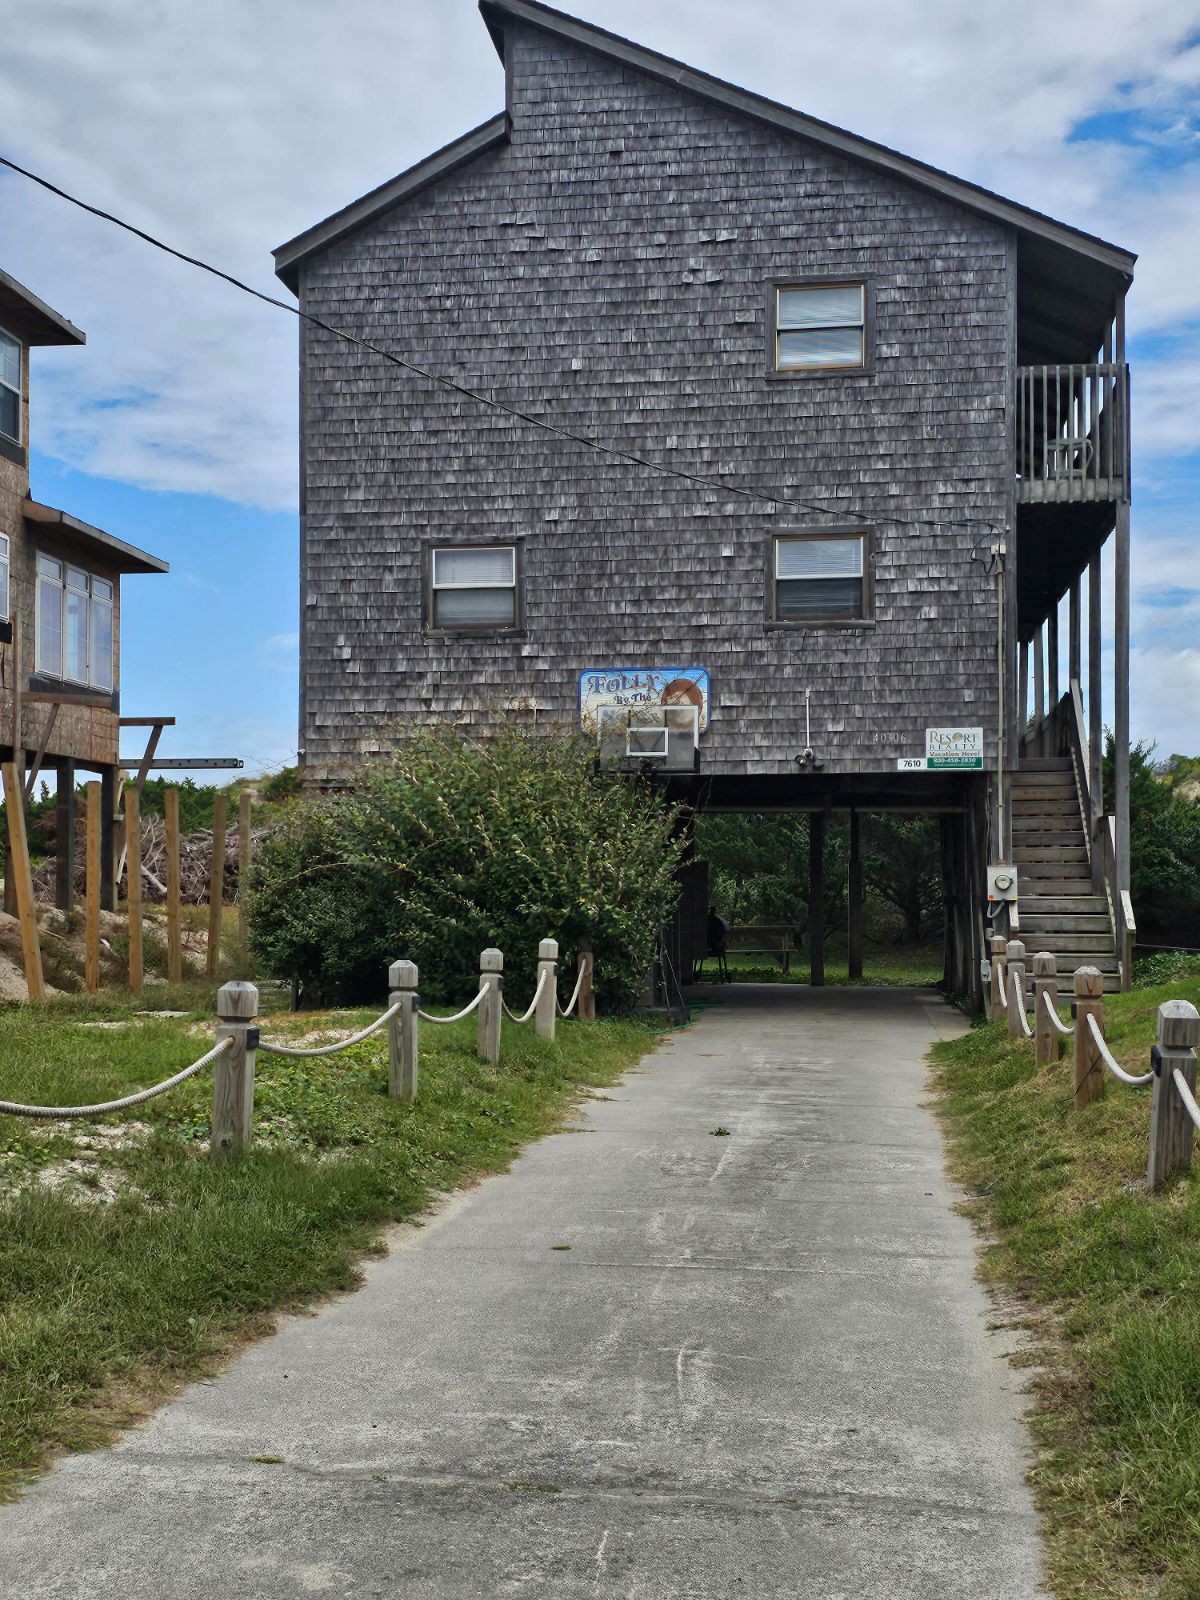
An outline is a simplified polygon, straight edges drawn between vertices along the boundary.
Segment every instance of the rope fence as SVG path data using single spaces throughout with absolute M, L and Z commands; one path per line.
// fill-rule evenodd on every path
M 1147 1175 L 1150 1188 L 1157 1188 L 1175 1172 L 1190 1169 L 1194 1129 L 1200 1127 L 1200 1105 L 1196 1101 L 1197 1043 L 1200 1039 L 1200 1014 L 1189 1001 L 1167 1001 L 1158 1006 L 1156 1042 L 1151 1046 L 1149 1071 L 1132 1075 L 1117 1061 L 1104 1035 L 1104 975 L 1095 967 L 1083 965 L 1073 973 L 1073 1023 L 1067 1024 L 1059 1014 L 1057 961 L 1053 954 L 1043 952 L 1034 955 L 1032 1006 L 1026 988 L 1026 951 L 1022 940 L 993 940 L 989 968 L 992 1019 L 1005 1019 L 1011 1038 L 1033 1038 L 1038 1067 L 1059 1061 L 1061 1037 L 1072 1040 L 1074 1072 L 1073 1106 L 1079 1111 L 1103 1093 L 1106 1072 L 1133 1089 L 1152 1085 Z
M 479 991 L 465 1007 L 450 1016 L 436 1016 L 420 1008 L 417 964 L 406 960 L 394 962 L 388 969 L 389 1003 L 386 1010 L 364 1028 L 326 1045 L 302 1047 L 261 1039 L 258 1023 L 259 992 L 255 984 L 231 981 L 218 990 L 216 1043 L 193 1063 L 155 1086 L 112 1100 L 86 1106 L 38 1106 L 0 1099 L 0 1114 L 41 1119 L 92 1118 L 130 1109 L 166 1093 L 213 1064 L 212 1153 L 242 1150 L 252 1142 L 255 1068 L 258 1053 L 298 1060 L 338 1055 L 385 1029 L 388 1037 L 388 1095 L 413 1102 L 418 1094 L 418 1021 L 447 1025 L 477 1014 L 476 1054 L 494 1065 L 500 1061 L 502 1015 L 506 1012 L 516 1025 L 534 1019 L 537 1036 L 554 1040 L 557 1014 L 568 1015 L 577 1007 L 580 1022 L 595 1021 L 594 962 L 590 946 L 581 942 L 578 954 L 578 976 L 569 1004 L 563 1009 L 557 992 L 558 942 L 548 938 L 539 943 L 537 984 L 531 1004 L 522 1016 L 515 1016 L 502 998 L 503 954 L 494 948 L 481 952 Z

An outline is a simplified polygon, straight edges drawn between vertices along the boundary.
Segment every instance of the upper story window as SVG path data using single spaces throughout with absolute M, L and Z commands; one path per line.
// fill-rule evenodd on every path
M 22 345 L 18 340 L 0 329 L 0 434 L 18 445 L 21 441 Z
M 774 537 L 772 580 L 772 621 L 784 623 L 831 623 L 863 621 L 868 617 L 868 601 L 864 533 L 823 535 L 785 535 Z
M 866 366 L 867 290 L 864 282 L 777 284 L 773 286 L 773 306 L 774 370 L 781 373 L 862 368 Z
M 516 627 L 518 615 L 517 590 L 517 548 L 511 545 L 437 547 L 432 550 L 429 620 L 435 628 L 487 630 Z
M 8 619 L 10 615 L 9 603 L 10 593 L 10 548 L 8 536 L 0 535 L 0 618 Z
M 39 553 L 37 560 L 37 580 L 35 630 L 35 662 L 37 671 L 56 678 L 103 690 L 114 688 L 114 584 L 54 558 Z

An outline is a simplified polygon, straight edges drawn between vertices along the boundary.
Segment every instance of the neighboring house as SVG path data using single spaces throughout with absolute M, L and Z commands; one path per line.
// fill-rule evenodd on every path
M 30 496 L 28 453 L 30 437 L 29 352 L 35 346 L 84 344 L 86 335 L 9 276 L 0 271 L 0 758 L 17 762 L 31 793 L 38 776 L 52 769 L 57 775 L 59 801 L 59 904 L 70 903 L 75 775 L 97 773 L 103 785 L 102 898 L 111 907 L 119 720 L 121 579 L 125 574 L 166 573 L 167 563 Z
M 675 795 L 726 809 L 905 810 L 944 817 L 952 981 L 978 995 L 986 865 L 1017 858 L 1022 898 L 996 920 L 1071 963 L 1094 954 L 1115 982 L 1128 976 L 1128 409 L 1123 310 L 1135 258 L 1125 251 L 888 149 L 771 102 L 529 0 L 480 0 L 506 74 L 506 111 L 276 251 L 276 270 L 312 318 L 301 329 L 301 747 L 309 781 L 331 781 L 385 740 L 390 721 L 448 716 L 479 724 L 522 709 L 585 720 L 601 758 L 660 768 Z M 1115 529 L 1117 821 L 1111 840 L 1100 817 L 1100 548 Z M 462 394 L 462 387 L 618 453 L 604 453 Z M 434 375 L 402 370 L 330 330 L 367 340 Z M 1057 666 L 1060 600 L 1068 615 L 1070 691 Z M 1085 574 L 1092 645 L 1082 652 Z

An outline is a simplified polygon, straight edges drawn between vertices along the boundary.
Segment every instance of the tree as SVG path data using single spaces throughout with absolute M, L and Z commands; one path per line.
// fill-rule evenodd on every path
M 930 819 L 883 813 L 867 818 L 867 847 L 863 858 L 864 884 L 900 912 L 904 922 L 904 941 L 914 945 L 941 927 L 944 912 L 939 823 Z

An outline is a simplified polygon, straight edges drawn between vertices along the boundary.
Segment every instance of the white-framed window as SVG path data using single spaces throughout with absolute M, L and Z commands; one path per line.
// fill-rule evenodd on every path
M 866 536 L 863 532 L 825 535 L 781 535 L 774 537 L 772 597 L 772 619 L 779 623 L 859 622 L 867 617 L 867 593 L 865 552 Z
M 0 328 L 0 435 L 17 444 L 21 444 L 22 348 L 21 342 Z
M 430 623 L 437 628 L 497 629 L 515 627 L 517 620 L 517 548 L 511 545 L 435 547 L 431 553 L 430 588 Z
M 10 615 L 10 547 L 8 535 L 0 535 L 0 618 L 8 619 Z
M 775 286 L 774 319 L 774 370 L 781 372 L 821 369 L 862 368 L 866 363 L 866 285 L 862 281 L 839 284 L 797 284 Z
M 49 676 L 103 690 L 114 688 L 114 584 L 56 558 L 38 554 L 36 572 L 35 653 L 36 670 Z

